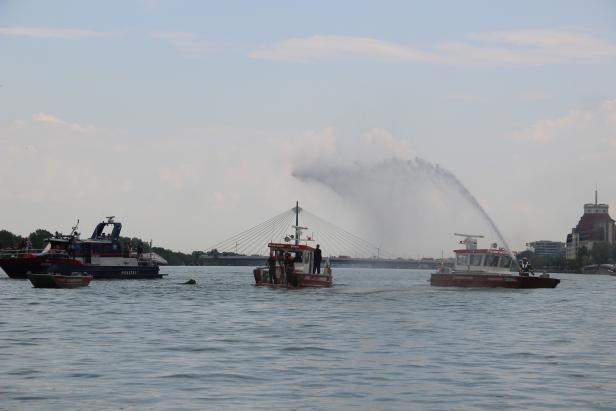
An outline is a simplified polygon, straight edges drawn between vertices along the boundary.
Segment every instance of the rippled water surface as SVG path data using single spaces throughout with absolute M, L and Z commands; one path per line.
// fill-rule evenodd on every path
M 192 410 L 215 409 L 242 410 L 401 410 L 616 409 L 616 277 L 604 276 L 559 275 L 562 284 L 551 290 L 492 290 L 436 288 L 428 285 L 428 271 L 404 270 L 336 269 L 334 288 L 323 290 L 275 290 L 253 287 L 250 267 L 165 267 L 168 278 L 152 281 L 93 281 L 88 288 L 68 290 L 33 289 L 28 281 L 0 278 L 0 410 Z M 197 285 L 179 285 L 190 277 L 197 280 Z

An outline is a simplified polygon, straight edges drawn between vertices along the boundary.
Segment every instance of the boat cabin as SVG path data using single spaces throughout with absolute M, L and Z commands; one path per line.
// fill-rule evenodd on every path
M 261 286 L 266 285 L 275 287 L 294 288 L 303 288 L 307 287 L 320 288 L 332 286 L 332 273 L 328 262 L 326 262 L 323 273 L 312 273 L 314 264 L 314 254 L 315 248 L 307 245 L 283 243 L 269 243 L 270 254 L 275 255 L 275 270 L 272 272 L 272 261 L 268 259 L 268 264 L 263 267 L 258 267 L 253 270 L 256 285 Z M 288 264 L 291 259 L 292 264 Z
M 122 228 L 122 224 L 114 221 L 114 216 L 110 217 L 107 217 L 108 221 L 104 221 L 97 224 L 90 239 L 94 240 L 98 240 L 102 239 L 107 240 L 115 240 L 119 239 L 120 233 Z M 108 230 L 107 227 L 111 227 L 111 230 Z
M 465 249 L 460 250 L 453 250 L 456 256 L 454 270 L 457 272 L 469 271 L 467 272 L 477 272 L 496 273 L 509 274 L 512 262 L 512 258 L 506 250 L 502 249 L 475 249 L 471 250 Z
M 497 248 L 497 244 L 493 243 L 489 249 L 477 249 L 477 238 L 483 238 L 483 235 L 463 234 L 453 234 L 465 238 L 459 243 L 465 245 L 465 249 L 454 250 L 455 258 L 454 272 L 488 273 L 505 274 L 509 274 L 512 262 L 513 262 L 509 252 L 503 248 Z
M 270 254 L 274 253 L 278 265 L 284 264 L 286 252 L 288 253 L 293 257 L 294 267 L 294 272 L 301 273 L 311 274 L 312 272 L 314 261 L 314 248 L 307 245 L 283 243 L 269 243 L 268 246 L 270 250 Z
M 70 235 L 57 234 L 46 240 L 48 243 L 43 253 L 66 254 L 70 257 L 79 259 L 83 264 L 104 265 L 138 265 L 137 259 L 142 256 L 132 256 L 130 245 L 122 243 L 120 236 L 122 224 L 114 221 L 114 217 L 107 217 L 107 221 L 103 221 L 97 224 L 90 238 L 84 239 L 80 239 L 75 227 Z

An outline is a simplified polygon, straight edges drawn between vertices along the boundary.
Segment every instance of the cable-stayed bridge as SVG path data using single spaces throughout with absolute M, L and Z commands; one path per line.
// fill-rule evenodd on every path
M 360 258 L 397 258 L 393 254 L 381 249 L 376 245 L 333 224 L 298 206 L 295 206 L 249 229 L 237 234 L 209 247 L 207 251 L 216 249 L 220 254 L 231 254 L 251 256 L 267 256 L 269 252 L 267 244 L 271 242 L 295 242 L 295 226 L 297 217 L 300 226 L 307 227 L 301 236 L 301 243 L 314 246 L 319 243 L 324 255 L 330 256 Z
M 208 247 L 204 259 L 204 265 L 256 265 L 261 264 L 269 253 L 268 242 L 296 242 L 296 224 L 303 227 L 300 243 L 315 246 L 319 244 L 324 257 L 330 258 L 335 265 L 358 265 L 378 267 L 407 268 L 434 268 L 435 262 L 399 258 L 392 253 L 334 224 L 323 219 L 303 208 L 297 205 L 259 224 Z

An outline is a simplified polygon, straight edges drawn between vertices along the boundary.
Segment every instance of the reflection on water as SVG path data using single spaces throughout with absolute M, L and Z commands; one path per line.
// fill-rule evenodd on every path
M 336 270 L 334 288 L 322 290 L 274 290 L 252 287 L 251 268 L 165 267 L 168 278 L 156 281 L 94 281 L 88 288 L 69 290 L 33 289 L 28 281 L 0 279 L 0 409 L 47 410 L 85 409 L 98 410 L 307 409 L 383 409 L 394 410 L 421 409 L 613 409 L 616 402 L 616 356 L 611 354 L 616 342 L 616 316 L 612 315 L 616 278 L 604 276 L 558 275 L 563 280 L 556 290 L 471 290 L 429 287 L 429 271 L 342 269 Z M 198 280 L 196 285 L 178 284 L 190 278 Z

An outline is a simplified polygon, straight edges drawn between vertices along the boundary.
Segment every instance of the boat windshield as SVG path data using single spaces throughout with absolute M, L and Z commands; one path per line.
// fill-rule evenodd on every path
M 482 262 L 482 259 L 483 255 L 479 254 L 471 254 L 470 257 L 470 265 L 475 266 L 480 266 Z
M 467 254 L 457 254 L 457 265 L 468 265 L 468 263 L 469 259 Z
M 303 256 L 302 252 L 295 252 L 295 255 L 294 260 L 296 263 L 301 262 L 302 262 L 302 254 Z
M 484 265 L 486 266 L 493 267 L 497 267 L 499 258 L 497 255 L 486 255 L 486 257 Z
M 512 261 L 510 256 L 502 256 L 500 260 L 499 266 L 503 268 L 506 268 L 510 267 Z

